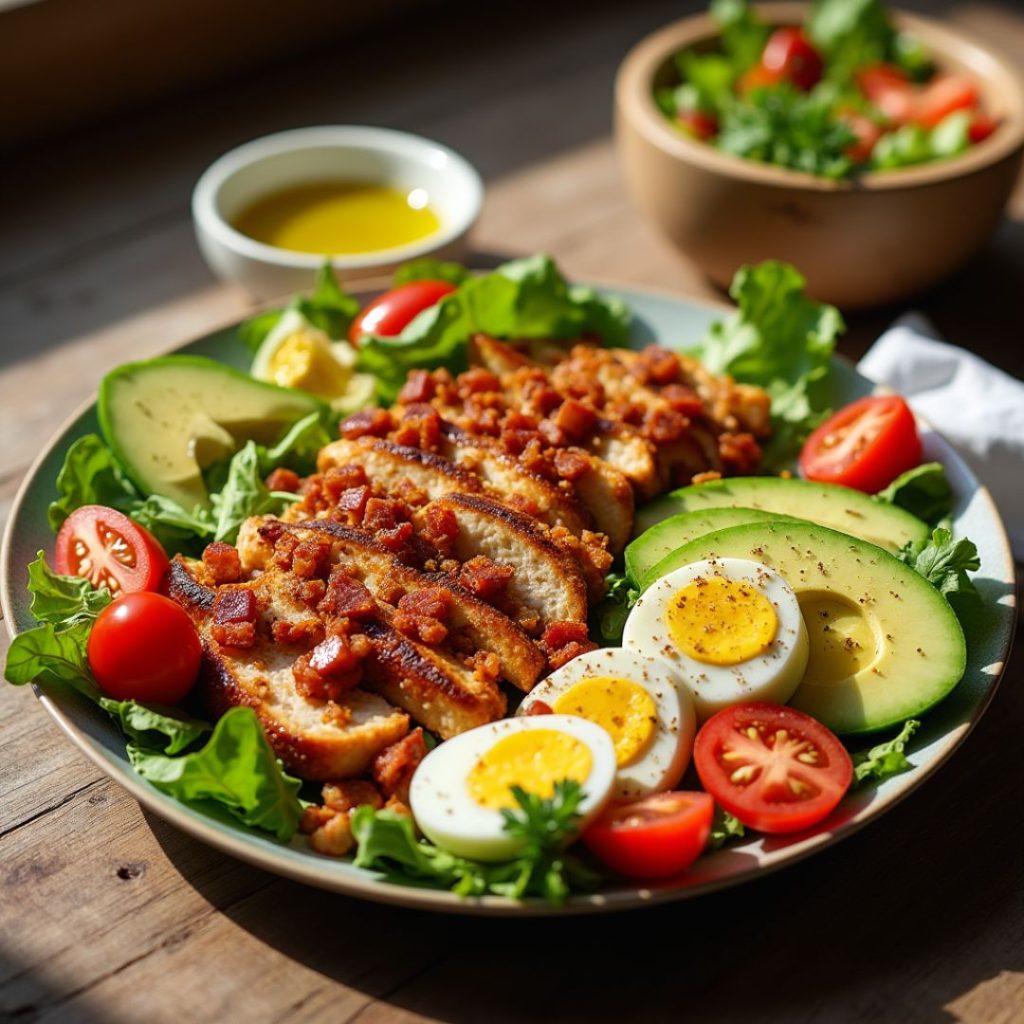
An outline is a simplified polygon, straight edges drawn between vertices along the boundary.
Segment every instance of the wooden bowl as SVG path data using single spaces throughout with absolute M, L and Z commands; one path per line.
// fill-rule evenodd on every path
M 945 278 L 969 260 L 993 234 L 1018 176 L 1024 147 L 1024 86 L 1012 64 L 963 32 L 917 16 L 894 12 L 893 23 L 918 37 L 941 69 L 968 74 L 978 83 L 984 109 L 1002 121 L 994 135 L 954 159 L 836 182 L 726 154 L 675 129 L 655 104 L 653 88 L 672 81 L 672 57 L 678 50 L 714 41 L 719 29 L 708 14 L 678 21 L 643 39 L 627 56 L 618 70 L 615 92 L 617 144 L 629 191 L 643 212 L 715 282 L 726 287 L 739 266 L 769 258 L 790 261 L 806 275 L 812 295 L 849 310 L 898 301 Z M 772 24 L 800 23 L 810 5 L 786 2 L 757 7 L 761 18 Z

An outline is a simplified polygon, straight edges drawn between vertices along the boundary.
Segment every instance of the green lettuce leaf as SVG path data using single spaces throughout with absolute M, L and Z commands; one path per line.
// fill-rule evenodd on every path
M 737 75 L 748 69 L 759 61 L 770 31 L 769 26 L 760 20 L 745 0 L 711 0 L 710 13 L 719 25 L 721 33 L 721 48 L 733 63 Z
M 263 479 L 264 464 L 259 447 L 252 440 L 231 458 L 226 481 L 222 489 L 211 496 L 215 520 L 214 540 L 233 542 L 242 523 L 249 517 L 259 515 L 277 515 L 298 499 L 298 495 L 290 492 L 277 492 L 269 490 Z
M 444 367 L 457 374 L 467 367 L 467 343 L 471 335 L 480 332 L 503 338 L 535 338 L 568 339 L 591 333 L 607 344 L 619 344 L 628 336 L 629 312 L 622 300 L 600 294 L 589 288 L 568 285 L 549 256 L 540 255 L 506 263 L 490 274 L 465 279 L 457 290 L 422 312 L 395 338 L 366 337 L 361 340 L 356 369 L 376 376 L 379 399 L 384 403 L 393 402 L 410 369 Z
M 946 597 L 960 618 L 980 601 L 980 595 L 967 574 L 980 568 L 980 560 L 976 545 L 967 538 L 954 539 L 950 530 L 942 527 L 933 530 L 931 537 L 923 543 L 906 545 L 899 553 L 899 557 L 927 580 Z
M 854 754 L 852 758 L 854 765 L 854 787 L 871 782 L 879 782 L 894 775 L 910 770 L 913 766 L 906 757 L 904 751 L 911 738 L 920 726 L 920 721 L 911 719 L 906 721 L 898 735 L 892 739 L 878 744 L 866 751 Z
M 745 826 L 734 816 L 721 808 L 716 804 L 714 810 L 714 815 L 707 845 L 707 849 L 711 851 L 716 850 L 736 839 L 742 838 L 746 831 Z
M 28 590 L 30 594 L 30 611 L 39 622 L 57 625 L 69 625 L 82 619 L 92 621 L 111 600 L 111 593 L 105 588 L 97 590 L 84 578 L 58 574 L 52 571 L 47 564 L 44 552 L 40 550 L 28 567 Z
M 210 732 L 213 727 L 210 723 L 187 716 L 177 709 L 141 704 L 133 700 L 115 700 L 101 696 L 99 703 L 119 724 L 123 732 L 136 748 L 171 755 L 184 751 L 202 736 Z
M 863 66 L 889 60 L 893 52 L 895 35 L 883 0 L 816 0 L 807 22 L 807 33 L 826 59 L 826 72 L 830 78 L 841 81 L 849 81 L 857 70 Z
M 279 841 L 287 841 L 296 831 L 302 810 L 298 795 L 300 781 L 285 773 L 272 750 L 256 715 L 250 708 L 237 707 L 231 709 L 218 721 L 205 745 L 197 751 L 173 757 L 146 749 L 133 743 L 128 745 L 128 754 L 135 770 L 157 788 L 184 803 L 202 808 L 211 803 L 223 808 L 245 825 L 273 834 Z
M 775 261 L 767 261 L 757 265 L 742 267 L 735 276 L 729 292 L 739 307 L 731 317 L 712 326 L 696 354 L 709 371 L 766 388 L 772 399 L 772 414 L 775 436 L 766 451 L 766 464 L 780 467 L 793 457 L 807 434 L 829 414 L 821 395 L 837 338 L 846 327 L 837 308 L 816 302 L 805 294 L 805 279 L 793 266 Z
M 457 286 L 463 284 L 472 277 L 471 271 L 463 265 L 457 262 L 437 260 L 432 258 L 422 258 L 405 263 L 398 267 L 394 273 L 393 282 L 395 287 L 419 280 L 436 280 L 445 281 Z
M 605 595 L 595 610 L 597 629 L 606 646 L 620 644 L 626 619 L 633 605 L 639 597 L 639 591 L 626 574 L 612 572 L 606 578 L 606 588 Z
M 940 463 L 932 462 L 923 464 L 900 475 L 887 487 L 876 495 L 877 498 L 904 509 L 930 525 L 937 526 L 950 516 L 952 509 L 952 492 L 943 467 Z
M 76 440 L 69 449 L 56 480 L 57 499 L 48 506 L 48 521 L 52 531 L 57 532 L 69 514 L 83 505 L 94 504 L 104 505 L 124 511 L 140 500 L 141 496 L 122 469 L 105 442 L 97 434 L 88 434 Z

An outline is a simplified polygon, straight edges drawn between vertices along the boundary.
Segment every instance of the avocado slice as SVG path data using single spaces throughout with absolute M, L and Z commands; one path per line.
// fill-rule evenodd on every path
M 626 572 L 632 581 L 639 582 L 665 557 L 676 549 L 705 534 L 738 525 L 785 520 L 791 518 L 759 509 L 724 507 L 710 507 L 705 510 L 678 513 L 656 523 L 627 545 L 624 554 Z M 659 578 L 667 573 L 658 572 L 654 578 Z
M 190 510 L 197 505 L 208 507 L 210 500 L 202 473 L 208 466 L 231 456 L 249 439 L 273 445 L 295 421 L 324 407 L 309 393 L 260 382 L 239 371 L 200 356 L 175 355 L 125 364 L 106 375 L 99 388 L 98 413 L 102 434 L 132 480 L 144 494 L 161 494 Z
M 674 514 L 723 507 L 744 507 L 808 520 L 871 542 L 894 553 L 907 543 L 926 540 L 929 535 L 929 526 L 905 510 L 850 488 L 792 478 L 770 477 L 737 477 L 698 484 L 676 490 L 638 510 L 634 530 L 636 537 L 653 525 Z
M 678 549 L 658 564 L 658 575 L 704 558 L 731 557 L 753 559 L 777 570 L 795 590 L 808 630 L 811 654 L 805 676 L 789 704 L 813 716 L 835 732 L 846 735 L 877 731 L 919 715 L 945 697 L 962 678 L 966 665 L 966 645 L 961 625 L 946 600 L 928 581 L 878 546 L 815 524 L 793 521 L 735 526 L 702 536 Z M 658 578 L 652 573 L 643 581 L 644 588 Z

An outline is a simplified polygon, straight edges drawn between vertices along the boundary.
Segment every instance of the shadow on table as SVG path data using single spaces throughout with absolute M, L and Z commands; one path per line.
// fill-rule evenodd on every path
M 1024 692 L 1008 682 L 995 697 L 994 706 L 947 769 L 882 821 L 831 850 L 768 878 L 686 903 L 603 917 L 519 920 L 447 917 L 360 902 L 279 880 L 222 910 L 231 920 L 283 954 L 342 984 L 425 1017 L 457 1022 L 567 1021 L 764 1020 L 944 1019 L 943 1007 L 1003 971 L 1024 970 L 1024 947 L 1013 947 L 1006 934 L 1024 915 L 1020 818 L 1008 812 L 1008 780 L 1020 780 L 1018 736 L 1024 725 Z M 176 856 L 187 881 L 214 903 L 204 872 L 189 869 L 204 857 Z M 192 843 L 150 815 L 146 816 L 161 845 Z

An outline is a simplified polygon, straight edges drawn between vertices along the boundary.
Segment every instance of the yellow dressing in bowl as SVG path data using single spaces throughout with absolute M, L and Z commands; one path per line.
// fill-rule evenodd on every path
M 429 198 L 424 189 L 403 190 L 389 186 L 367 183 L 337 181 L 298 185 L 268 194 L 247 206 L 234 218 L 233 225 L 238 231 L 259 242 L 292 251 L 324 255 L 356 254 L 392 248 L 417 241 L 437 232 L 440 220 L 429 205 Z

